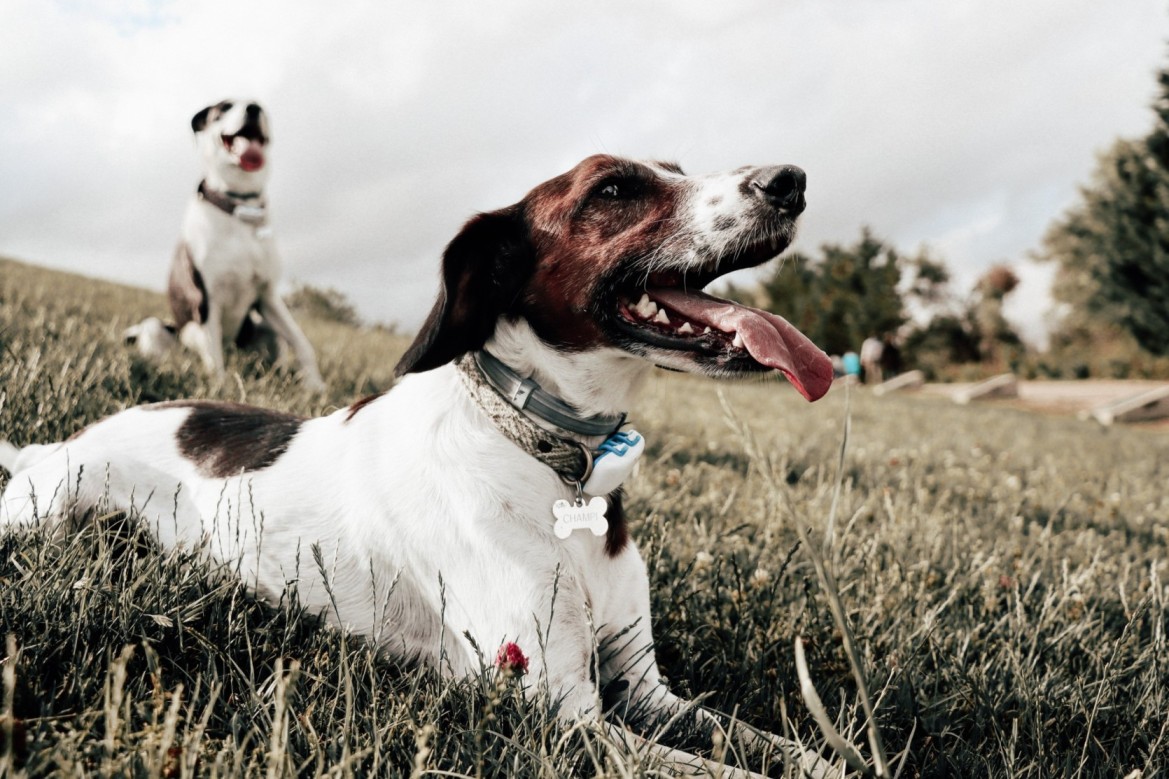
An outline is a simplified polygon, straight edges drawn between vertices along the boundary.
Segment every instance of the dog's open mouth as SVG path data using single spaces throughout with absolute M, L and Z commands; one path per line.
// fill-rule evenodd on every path
M 253 172 L 262 168 L 265 162 L 264 150 L 265 146 L 265 140 L 262 135 L 245 131 L 233 135 L 229 134 L 220 135 L 222 142 L 235 163 L 244 171 Z
M 616 297 L 617 316 L 614 323 L 625 335 L 652 347 L 674 351 L 696 352 L 730 368 L 742 370 L 779 370 L 804 397 L 813 402 L 828 392 L 833 380 L 833 370 L 829 357 L 795 327 L 778 315 L 710 295 L 700 290 L 723 273 L 710 271 L 697 273 L 663 272 L 652 274 L 640 284 L 624 286 Z

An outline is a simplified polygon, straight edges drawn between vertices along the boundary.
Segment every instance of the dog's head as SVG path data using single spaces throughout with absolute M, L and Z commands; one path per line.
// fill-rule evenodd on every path
M 700 290 L 725 273 L 759 265 L 781 253 L 793 239 L 797 217 L 805 208 L 805 172 L 793 166 L 746 167 L 724 174 L 688 178 L 676 165 L 594 155 L 567 172 L 536 187 L 518 204 L 471 219 L 445 250 L 440 295 L 420 333 L 397 367 L 398 374 L 429 370 L 483 346 L 501 318 L 525 320 L 544 343 L 563 351 L 615 348 L 664 367 L 725 377 L 780 370 L 807 399 L 814 400 L 826 393 L 834 376 L 827 356 L 794 327 L 776 315 L 717 298 Z
M 229 191 L 254 193 L 262 190 L 268 178 L 268 147 L 271 137 L 267 116 L 262 107 L 253 101 L 228 99 L 202 109 L 190 120 L 199 151 L 204 161 L 209 182 L 214 188 Z

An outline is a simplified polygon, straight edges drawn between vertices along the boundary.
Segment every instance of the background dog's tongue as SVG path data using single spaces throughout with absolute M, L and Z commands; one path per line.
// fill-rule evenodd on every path
M 704 323 L 725 333 L 739 333 L 746 349 L 757 362 L 781 371 L 801 394 L 810 401 L 817 400 L 827 392 L 834 378 L 832 365 L 827 355 L 817 347 L 801 332 L 781 317 L 768 312 L 733 303 L 699 292 L 683 292 L 672 289 L 655 288 L 647 290 L 651 297 L 693 321 Z
M 232 142 L 232 152 L 239 157 L 240 166 L 243 170 L 251 172 L 260 169 L 264 163 L 263 144 L 240 136 L 235 136 Z

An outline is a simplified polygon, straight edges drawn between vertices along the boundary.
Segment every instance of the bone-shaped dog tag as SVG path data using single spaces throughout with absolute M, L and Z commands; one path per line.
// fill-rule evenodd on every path
M 605 534 L 608 529 L 608 522 L 605 516 L 607 502 L 602 496 L 594 496 L 586 504 L 580 496 L 572 503 L 563 499 L 555 501 L 552 508 L 556 520 L 554 531 L 558 538 L 567 540 L 573 531 L 579 528 L 588 528 L 596 537 Z

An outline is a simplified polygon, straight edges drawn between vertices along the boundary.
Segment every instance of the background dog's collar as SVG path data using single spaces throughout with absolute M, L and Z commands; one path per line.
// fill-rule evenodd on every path
M 197 189 L 197 196 L 224 212 L 249 224 L 256 225 L 263 225 L 266 220 L 266 207 L 262 202 L 256 205 L 240 203 L 238 199 L 252 199 L 259 197 L 259 193 L 252 194 L 220 193 L 207 186 L 206 180 L 202 180 Z
M 589 436 L 608 436 L 618 431 L 625 421 L 625 414 L 583 417 L 571 406 L 545 390 L 531 378 L 522 378 L 512 369 L 485 349 L 474 353 L 473 357 L 485 377 L 507 402 L 519 410 L 531 417 L 572 433 Z
M 592 456 L 587 447 L 577 442 L 560 437 L 537 424 L 509 400 L 490 381 L 474 354 L 465 354 L 457 361 L 456 365 L 463 383 L 471 398 L 483 411 L 499 431 L 529 455 L 551 468 L 567 482 L 579 483 L 587 479 L 592 469 Z

